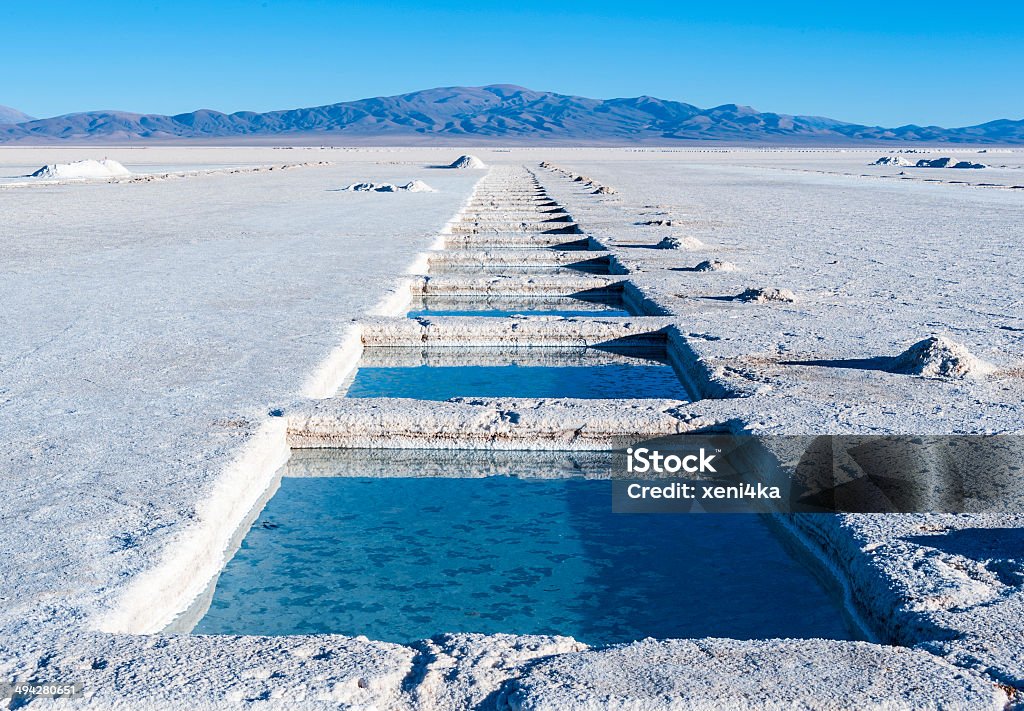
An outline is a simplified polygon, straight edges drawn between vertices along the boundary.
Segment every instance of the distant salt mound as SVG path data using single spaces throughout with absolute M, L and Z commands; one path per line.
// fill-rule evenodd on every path
M 956 161 L 948 156 L 935 159 L 922 159 L 917 162 L 914 167 L 923 168 L 942 168 L 965 169 L 982 169 L 987 167 L 985 164 L 968 161 Z
M 52 179 L 110 178 L 115 177 L 129 177 L 133 174 L 117 161 L 109 159 L 99 160 L 87 159 L 68 163 L 61 163 L 45 165 L 33 173 L 29 177 Z
M 796 296 L 791 290 L 783 288 L 749 288 L 735 297 L 737 300 L 754 303 L 792 303 L 796 301 Z
M 705 260 L 696 265 L 693 271 L 702 272 L 713 272 L 715 271 L 730 272 L 737 270 L 736 266 L 730 262 L 718 260 Z
M 487 165 L 477 157 L 470 155 L 462 155 L 447 167 L 454 169 L 483 169 L 487 168 Z
M 874 161 L 871 165 L 899 166 L 906 167 L 913 166 L 914 163 L 900 156 L 883 156 Z
M 413 180 L 401 187 L 402 190 L 410 192 L 435 192 L 437 191 L 424 182 L 419 180 Z
M 680 250 L 684 249 L 691 250 L 699 249 L 705 246 L 701 241 L 693 237 L 688 236 L 684 237 L 666 236 L 654 246 L 659 249 L 665 249 Z
M 378 192 L 383 193 L 406 192 L 437 192 L 425 183 L 419 180 L 414 180 L 404 185 L 398 186 L 391 183 L 385 183 L 363 182 L 350 185 L 341 188 L 342 191 L 353 192 Z
M 965 346 L 943 336 L 931 336 L 913 345 L 897 357 L 889 371 L 896 373 L 919 375 L 927 377 L 956 378 L 977 378 L 994 372 L 994 366 L 977 358 L 970 353 Z

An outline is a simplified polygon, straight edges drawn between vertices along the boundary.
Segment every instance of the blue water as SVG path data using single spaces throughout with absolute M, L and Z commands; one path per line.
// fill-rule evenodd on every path
M 429 272 L 433 274 L 449 274 L 474 273 L 481 272 L 491 274 L 563 274 L 584 273 L 598 275 L 606 275 L 610 273 L 609 266 L 607 262 L 581 262 L 573 264 L 550 265 L 538 264 L 464 264 L 437 262 L 430 265 Z
M 445 400 L 455 397 L 596 398 L 660 398 L 688 400 L 689 396 L 671 367 L 660 364 L 606 363 L 595 365 L 530 365 L 514 363 L 503 365 L 421 365 L 405 367 L 359 367 L 345 396 L 352 398 L 381 397 L 398 397 L 428 400 Z
M 440 296 L 426 295 L 414 301 L 408 314 L 410 318 L 425 316 L 480 316 L 503 317 L 515 315 L 536 315 L 574 317 L 624 317 L 632 314 L 626 309 L 620 296 L 542 297 L 511 296 L 507 297 L 471 296 Z
M 337 633 L 405 643 L 445 632 L 564 634 L 594 644 L 656 638 L 720 636 L 740 639 L 786 637 L 856 638 L 835 595 L 817 574 L 796 558 L 759 515 L 612 515 L 609 481 L 574 479 L 533 480 L 498 476 L 466 479 L 408 478 L 286 477 L 218 579 L 210 609 L 195 629 L 195 633 L 267 635 Z M 457 457 L 439 452 L 457 469 Z

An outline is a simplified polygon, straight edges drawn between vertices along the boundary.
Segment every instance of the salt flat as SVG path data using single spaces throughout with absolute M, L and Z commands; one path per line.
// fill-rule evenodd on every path
M 90 680 L 92 708 L 280 706 L 305 707 L 462 708 L 471 699 L 531 709 L 597 702 L 605 693 L 671 707 L 674 681 L 666 679 L 656 694 L 614 674 L 614 690 L 590 671 L 611 664 L 709 665 L 729 680 L 734 656 L 755 655 L 768 667 L 789 652 L 728 641 L 593 651 L 564 638 L 450 636 L 414 648 L 332 636 L 267 638 L 143 635 L 188 592 L 204 586 L 225 545 L 212 534 L 241 524 L 246 510 L 265 494 L 251 473 L 281 453 L 261 445 L 275 425 L 269 414 L 330 386 L 329 358 L 355 320 L 373 309 L 467 199 L 483 171 L 440 170 L 460 151 L 417 149 L 168 149 L 0 149 L 0 176 L 23 175 L 46 163 L 109 156 L 135 172 L 221 171 L 142 182 L 93 182 L 33 186 L 12 177 L 0 191 L 0 452 L 3 534 L 0 568 L 0 675 Z M 749 397 L 693 403 L 696 415 L 732 418 L 754 432 L 1021 433 L 1024 326 L 1019 226 L 1024 218 L 1024 153 L 993 154 L 985 162 L 1009 166 L 976 172 L 866 167 L 883 152 L 666 152 L 617 149 L 474 150 L 487 164 L 528 164 L 582 225 L 630 269 L 630 279 L 666 307 L 714 378 Z M 793 672 L 753 679 L 751 703 L 817 705 L 897 699 L 893 706 L 1001 707 L 1006 698 L 993 682 L 1024 686 L 1020 586 L 1013 574 L 996 575 L 975 550 L 906 539 L 1024 525 L 1016 518 L 946 516 L 828 517 L 804 534 L 846 557 L 842 569 L 856 575 L 852 594 L 899 643 L 929 651 L 815 641 L 813 654 L 846 670 L 820 687 Z M 844 364 L 897 354 L 930 333 L 948 334 L 999 369 L 996 378 L 946 382 Z M 746 304 L 723 299 L 750 287 L 787 287 L 797 296 L 794 304 Z M 362 181 L 404 183 L 418 178 L 437 193 L 343 193 L 336 189 Z M 566 178 L 535 168 L 544 159 L 615 187 L 615 195 L 597 197 Z M 669 234 L 697 237 L 706 247 L 693 250 L 642 249 Z M 685 700 L 688 707 L 706 706 L 721 698 L 722 687 L 709 683 Z M 685 270 L 709 258 L 728 259 L 738 271 L 702 273 Z M 322 162 L 330 165 L 236 174 L 222 169 Z M 177 565 L 178 589 L 146 582 Z M 875 669 L 894 660 L 902 675 L 878 679 Z M 580 683 L 558 683 L 560 664 L 576 670 Z M 908 677 L 935 695 L 923 698 L 900 683 Z M 567 654 L 531 672 L 530 659 Z M 515 676 L 520 679 L 496 698 L 494 691 Z M 953 181 L 994 182 L 997 187 L 974 187 Z

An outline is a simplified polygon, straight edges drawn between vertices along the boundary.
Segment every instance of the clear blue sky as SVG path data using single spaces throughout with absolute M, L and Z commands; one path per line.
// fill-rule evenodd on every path
M 515 0 L 502 4 L 448 0 L 362 4 L 322 0 L 169 0 L 107 1 L 38 0 L 34 2 L 4 2 L 0 16 L 0 102 L 40 117 L 100 108 L 172 114 L 202 108 L 257 111 L 310 106 L 439 86 L 505 83 L 600 98 L 648 94 L 708 107 L 724 103 L 750 104 L 761 110 L 822 115 L 870 124 L 932 123 L 954 127 L 999 118 L 1024 118 L 1024 2 L 856 2 L 663 2 L 652 0 L 625 3 Z

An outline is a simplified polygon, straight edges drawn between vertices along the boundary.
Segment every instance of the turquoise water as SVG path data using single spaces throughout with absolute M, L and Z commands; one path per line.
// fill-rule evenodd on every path
M 479 296 L 442 296 L 426 295 L 414 300 L 408 313 L 409 318 L 424 316 L 481 316 L 504 317 L 515 315 L 536 315 L 574 317 L 622 317 L 632 315 L 625 307 L 620 296 L 542 297 L 510 296 L 505 297 Z
M 766 519 L 756 515 L 612 515 L 609 481 L 581 479 L 457 478 L 404 478 L 393 478 L 339 477 L 285 477 L 218 580 L 210 608 L 195 629 L 195 633 L 268 635 L 338 633 L 404 643 L 446 632 L 565 634 L 593 645 L 646 638 L 723 636 L 741 639 L 787 637 L 857 638 L 833 590 L 778 539 Z M 459 468 L 457 454 L 438 454 L 454 473 Z
M 594 260 L 568 264 L 555 265 L 533 264 L 467 264 L 436 262 L 430 265 L 429 270 L 430 274 L 461 274 L 465 273 L 510 274 L 543 274 L 548 275 L 582 273 L 598 275 L 606 275 L 610 273 L 609 263 L 602 261 Z
M 594 398 L 661 398 L 688 400 L 689 396 L 671 367 L 661 364 L 605 363 L 593 365 L 535 365 L 513 363 L 505 365 L 428 365 L 389 367 L 359 367 L 346 394 L 349 398 L 390 397 L 411 398 L 427 400 L 445 400 L 456 397 Z

